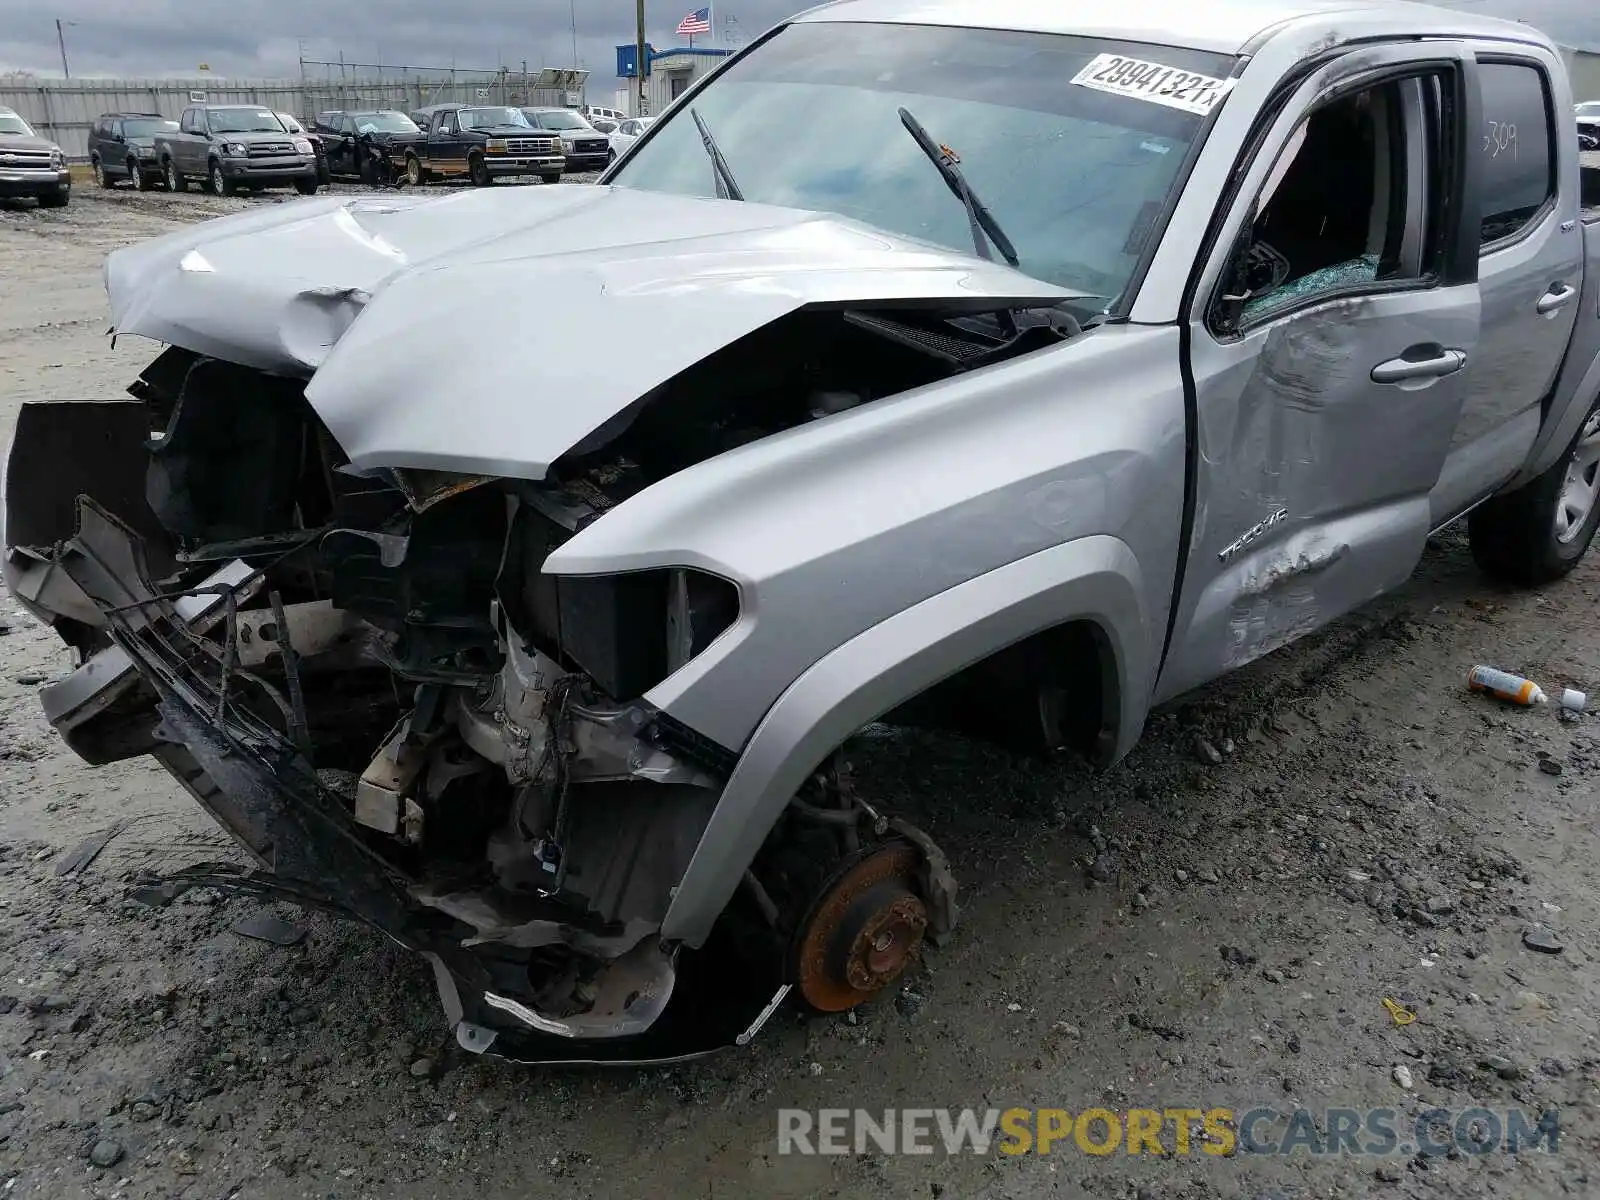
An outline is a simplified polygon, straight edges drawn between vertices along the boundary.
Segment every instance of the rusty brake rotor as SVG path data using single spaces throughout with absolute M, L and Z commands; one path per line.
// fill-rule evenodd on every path
M 906 841 L 893 841 L 848 862 L 825 882 L 795 937 L 793 976 L 806 1003 L 823 1012 L 843 1012 L 879 994 L 904 972 L 916 956 L 929 920 L 926 907 L 914 888 L 920 861 L 917 849 Z

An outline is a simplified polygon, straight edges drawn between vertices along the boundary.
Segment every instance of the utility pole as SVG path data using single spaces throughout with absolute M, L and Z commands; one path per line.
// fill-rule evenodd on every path
M 569 0 L 569 8 L 571 23 L 572 66 L 576 70 L 579 65 L 577 43 L 576 20 L 575 0 Z
M 645 32 L 645 0 L 636 0 L 636 47 L 637 101 L 634 116 L 647 116 L 646 70 L 647 66 Z
M 63 69 L 64 77 L 70 80 L 70 73 L 64 39 L 63 21 L 57 17 L 55 21 L 58 35 L 58 42 Z

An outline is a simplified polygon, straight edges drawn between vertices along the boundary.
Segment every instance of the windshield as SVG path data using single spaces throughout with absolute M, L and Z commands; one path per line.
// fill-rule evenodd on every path
M 269 132 L 280 133 L 287 132 L 276 116 L 268 110 L 240 107 L 207 110 L 208 128 L 214 133 L 257 132 Z
M 354 121 L 359 132 L 412 133 L 420 132 L 418 126 L 405 115 L 397 112 L 354 113 Z
M 954 150 L 966 179 L 1016 247 L 1022 272 L 1111 302 L 1123 292 L 1171 198 L 1176 179 L 1204 119 L 1172 97 L 1157 98 L 1166 80 L 1228 76 L 1233 60 L 1213 54 L 1054 35 L 910 25 L 817 22 L 789 25 L 694 95 L 691 106 L 705 122 L 747 201 L 831 212 L 967 253 L 974 247 L 968 213 L 899 119 L 901 105 L 913 113 L 935 141 Z M 623 163 L 609 181 L 621 186 L 714 197 L 715 177 L 690 111 L 680 106 Z M 1072 82 L 1092 61 L 1104 79 Z
M 512 126 L 527 127 L 528 123 L 519 109 L 508 107 L 459 109 L 458 117 L 460 129 L 487 129 L 499 126 Z
M 124 122 L 124 137 L 152 137 L 160 133 L 175 132 L 178 128 L 178 123 L 172 120 L 152 118 L 148 119 L 129 119 Z
M 33 136 L 34 132 L 25 121 L 18 115 L 10 113 L 0 114 L 0 134 L 14 134 L 28 136 Z
M 580 129 L 592 128 L 580 115 L 569 111 L 546 111 L 529 114 L 537 125 L 547 130 Z
M 1600 117 L 1600 101 L 1580 103 L 1576 107 L 1576 114 L 1581 117 Z

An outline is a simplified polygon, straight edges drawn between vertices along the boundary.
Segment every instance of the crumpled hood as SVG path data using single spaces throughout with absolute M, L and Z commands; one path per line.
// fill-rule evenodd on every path
M 831 214 L 597 186 L 482 188 L 452 195 L 305 199 L 213 220 L 110 254 L 104 270 L 115 328 L 278 374 L 310 376 L 306 397 L 357 467 L 409 467 L 538 479 L 562 453 L 651 390 L 722 347 L 802 306 L 920 301 L 987 311 L 1008 303 L 1054 303 L 1076 294 L 998 264 L 906 239 Z

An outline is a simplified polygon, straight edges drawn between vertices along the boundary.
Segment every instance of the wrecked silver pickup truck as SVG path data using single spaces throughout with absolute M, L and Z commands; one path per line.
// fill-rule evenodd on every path
M 843 0 L 778 26 L 684 96 L 598 186 L 302 201 L 216 220 L 112 254 L 105 269 L 115 331 L 165 344 L 125 398 L 77 397 L 23 408 L 5 478 L 5 581 L 82 656 L 82 667 L 42 692 L 53 725 L 91 763 L 152 754 L 238 839 L 252 867 L 198 866 L 162 886 L 220 886 L 350 913 L 430 957 L 460 1044 L 534 1061 L 663 1060 L 746 1042 L 787 995 L 838 1012 L 880 993 L 957 917 L 954 875 L 932 838 L 852 785 L 840 748 L 869 723 L 921 725 L 1111 764 L 1135 744 L 1150 706 L 1272 651 L 1407 580 L 1431 531 L 1469 513 L 1472 550 L 1485 570 L 1528 585 L 1559 578 L 1586 552 L 1600 515 L 1600 212 L 1585 211 L 1561 58 L 1530 28 L 1399 3 L 1078 6 Z

